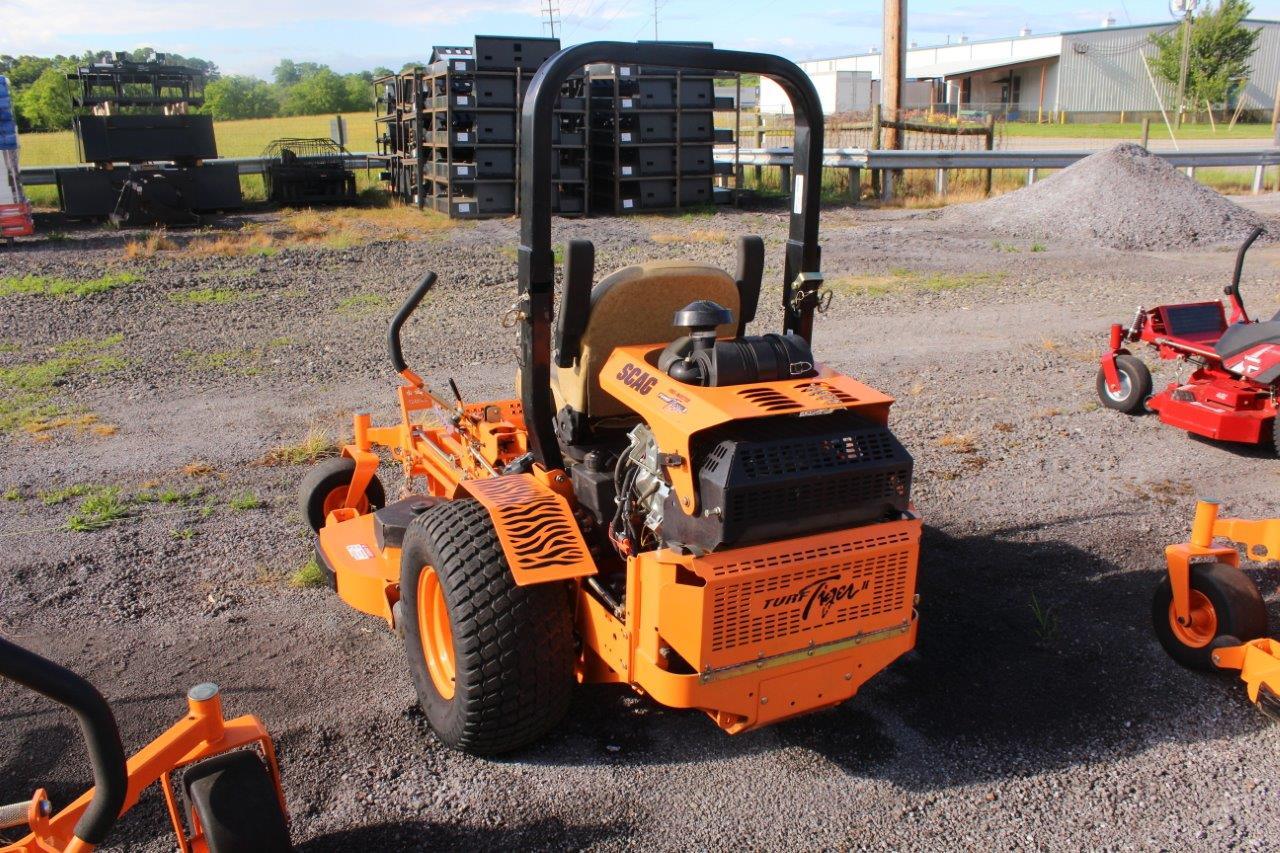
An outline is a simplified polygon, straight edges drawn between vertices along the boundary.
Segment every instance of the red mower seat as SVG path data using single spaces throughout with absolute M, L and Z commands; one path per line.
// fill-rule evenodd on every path
M 1182 341 L 1197 347 L 1206 347 L 1215 344 L 1227 328 L 1225 313 L 1221 303 L 1217 301 L 1164 306 L 1156 309 L 1166 334 L 1169 338 Z

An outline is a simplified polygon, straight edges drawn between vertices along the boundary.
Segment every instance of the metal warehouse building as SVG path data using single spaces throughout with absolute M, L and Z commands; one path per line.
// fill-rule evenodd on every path
M 1122 112 L 1131 117 L 1158 113 L 1160 105 L 1143 62 L 1156 54 L 1150 35 L 1177 30 L 1177 22 L 1157 24 L 1103 27 L 1037 36 L 1025 30 L 1016 37 L 910 48 L 907 52 L 904 100 L 906 107 L 999 112 L 1013 118 L 1050 118 L 1064 111 L 1072 121 L 1113 120 Z M 862 54 L 799 63 L 813 78 L 828 113 L 863 110 L 878 100 L 883 55 L 874 50 Z M 1240 97 L 1245 110 L 1271 112 L 1280 80 L 1280 21 L 1248 20 L 1247 25 L 1263 32 L 1252 60 L 1249 80 Z M 789 102 L 772 81 L 762 80 L 760 103 L 763 112 L 785 112 Z M 1168 108 L 1176 97 L 1175 88 L 1156 78 L 1153 84 Z

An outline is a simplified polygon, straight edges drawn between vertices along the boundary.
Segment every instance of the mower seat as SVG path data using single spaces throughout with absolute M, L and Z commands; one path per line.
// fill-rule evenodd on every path
M 605 362 L 617 347 L 640 344 L 662 345 L 672 342 L 682 332 L 672 324 L 676 312 L 693 301 L 701 299 L 711 300 L 729 309 L 737 319 L 742 306 L 738 287 L 733 277 L 716 266 L 680 261 L 656 261 L 622 268 L 606 277 L 591 290 L 585 324 L 575 342 L 576 356 L 567 366 L 556 366 L 552 373 L 552 388 L 558 410 L 566 406 L 592 419 L 622 416 L 632 414 L 625 405 L 601 389 L 599 375 Z M 737 323 L 728 323 L 716 329 L 719 336 L 733 336 Z
M 1280 320 L 1274 319 L 1270 321 L 1251 323 L 1236 323 L 1228 327 L 1215 344 L 1214 349 L 1221 358 L 1226 359 L 1242 354 L 1255 347 L 1266 344 L 1280 345 Z

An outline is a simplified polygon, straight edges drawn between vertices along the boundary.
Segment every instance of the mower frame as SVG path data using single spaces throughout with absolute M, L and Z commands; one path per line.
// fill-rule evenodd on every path
M 55 814 L 44 788 L 37 789 L 28 801 L 0 807 L 0 829 L 28 824 L 30 834 L 0 849 L 0 853 L 48 853 L 52 851 L 87 853 L 103 842 L 119 817 L 137 804 L 144 789 L 160 781 L 180 853 L 205 853 L 208 848 L 193 809 L 190 828 L 183 822 L 174 776 L 200 760 L 243 748 L 258 750 L 267 763 L 283 815 L 287 813 L 273 741 L 259 718 L 249 714 L 229 720 L 223 716 L 219 687 L 211 683 L 196 685 L 187 693 L 187 715 L 127 760 L 117 724 L 108 702 L 87 680 L 65 668 L 0 637 L 0 675 L 44 695 L 72 711 L 78 718 L 89 756 L 95 785 Z
M 813 316 L 822 282 L 818 241 L 823 147 L 823 110 L 811 79 L 794 63 L 773 55 L 663 43 L 594 42 L 564 49 L 545 62 L 533 76 L 521 116 L 521 163 L 526 164 L 521 176 L 521 226 L 518 253 L 518 299 L 516 315 L 520 329 L 520 370 L 522 401 L 529 429 L 529 447 L 537 463 L 550 470 L 563 467 L 562 455 L 553 430 L 555 411 L 551 388 L 551 332 L 555 264 L 551 237 L 552 129 L 556 97 L 565 81 L 582 67 L 596 63 L 647 65 L 763 75 L 779 83 L 793 105 L 795 138 L 792 171 L 792 202 L 783 278 L 784 330 L 811 341 Z

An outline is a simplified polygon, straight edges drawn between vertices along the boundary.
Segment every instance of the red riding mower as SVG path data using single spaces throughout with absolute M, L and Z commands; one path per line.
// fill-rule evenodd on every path
M 1240 555 L 1235 546 L 1243 545 L 1247 557 L 1260 561 L 1280 558 L 1280 519 L 1250 520 L 1220 517 L 1217 501 L 1201 500 L 1197 504 L 1190 541 L 1168 546 L 1165 550 L 1168 572 L 1156 588 L 1152 608 L 1154 630 L 1162 646 L 1177 663 L 1196 670 L 1236 670 L 1246 684 L 1249 698 L 1266 714 L 1280 722 L 1280 641 L 1266 637 L 1268 617 L 1265 601 L 1253 581 L 1240 570 Z M 1229 540 L 1229 545 L 1213 545 L 1215 539 Z
M 1280 313 L 1268 321 L 1251 320 L 1240 297 L 1239 286 L 1246 251 L 1264 231 L 1257 227 L 1239 248 L 1232 283 L 1224 289 L 1228 304 L 1216 300 L 1139 309 L 1128 329 L 1117 323 L 1111 327 L 1110 351 L 1103 357 L 1097 379 L 1097 393 L 1104 406 L 1133 415 L 1144 409 L 1157 412 L 1162 422 L 1210 439 L 1256 444 L 1275 439 L 1280 431 L 1276 402 L 1280 381 Z M 1156 347 L 1161 360 L 1183 359 L 1197 366 L 1185 382 L 1175 381 L 1153 397 L 1152 378 L 1147 366 L 1125 346 L 1137 340 Z
M 144 789 L 161 782 L 179 853 L 283 853 L 292 849 L 273 743 L 263 724 L 251 714 L 228 720 L 224 719 L 218 687 L 210 683 L 196 685 L 187 694 L 187 715 L 127 760 L 114 716 L 104 697 L 84 678 L 0 637 L 0 676 L 48 697 L 76 714 L 82 730 L 96 785 L 56 813 L 44 789 L 19 802 L 0 806 L 0 833 L 26 827 L 30 832 L 13 842 L 0 835 L 0 853 L 87 853 L 104 842 L 119 817 L 137 804 Z M 5 788 L 12 780 L 0 780 Z

